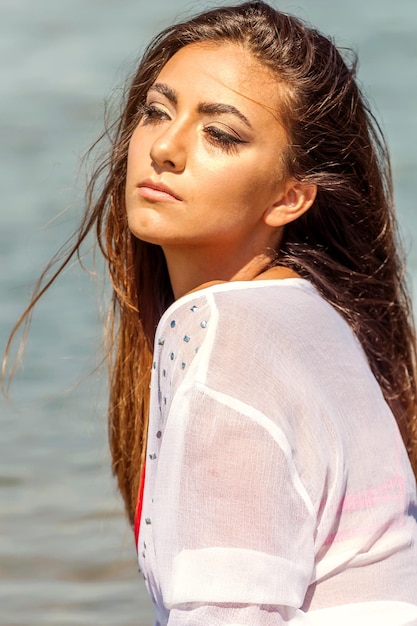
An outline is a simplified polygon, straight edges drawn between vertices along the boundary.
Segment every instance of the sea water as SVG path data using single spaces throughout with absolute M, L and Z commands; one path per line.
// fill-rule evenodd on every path
M 152 623 L 150 604 L 137 569 L 134 544 L 110 471 L 105 418 L 107 391 L 104 371 L 87 376 L 100 360 L 102 306 L 107 301 L 96 282 L 90 257 L 85 258 L 91 273 L 83 273 L 77 265 L 71 266 L 40 303 L 35 313 L 23 365 L 13 383 L 10 403 L 1 400 L 0 473 L 0 624 L 7 626 L 87 625 L 138 626 Z M 174 20 L 219 3 L 160 0 L 0 0 L 0 187 L 1 191 L 0 226 L 0 341 L 2 348 L 12 325 L 23 309 L 41 269 L 71 233 L 82 215 L 84 178 L 80 163 L 82 155 L 102 129 L 105 100 L 116 98 L 150 37 Z M 344 3 L 333 0 L 284 0 L 274 5 L 308 20 L 343 46 L 356 48 L 360 59 L 359 77 L 390 144 L 399 220 L 407 252 L 410 281 L 416 284 L 417 266 L 415 194 L 417 82 L 417 3 L 413 0 L 350 0 Z

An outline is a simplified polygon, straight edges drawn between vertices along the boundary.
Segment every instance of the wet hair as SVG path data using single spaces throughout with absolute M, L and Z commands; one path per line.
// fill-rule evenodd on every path
M 155 37 L 146 50 L 125 94 L 120 117 L 106 135 L 111 137 L 111 151 L 91 176 L 87 194 L 87 210 L 73 245 L 50 280 L 39 288 L 23 317 L 27 317 L 36 302 L 79 249 L 88 233 L 95 228 L 98 244 L 106 260 L 113 287 L 113 296 L 108 334 L 110 375 L 109 436 L 114 470 L 129 518 L 133 521 L 139 479 L 145 451 L 148 411 L 148 390 L 155 328 L 163 312 L 174 300 L 163 252 L 159 246 L 138 240 L 128 229 L 125 205 L 125 183 L 129 140 L 139 120 L 147 92 L 168 60 L 183 47 L 197 42 L 235 43 L 247 50 L 276 76 L 278 84 L 286 86 L 282 100 L 282 119 L 290 141 L 285 161 L 288 174 L 296 180 L 317 185 L 317 194 L 314 204 L 305 214 L 286 226 L 273 264 L 289 267 L 314 284 L 319 291 L 344 317 L 361 343 L 377 381 L 396 418 L 415 471 L 417 466 L 416 370 L 416 345 L 412 313 L 404 273 L 404 264 L 396 226 L 388 151 L 382 134 L 356 82 L 356 56 L 350 51 L 341 52 L 333 41 L 299 19 L 276 10 L 261 0 L 210 10 L 182 23 L 172 25 Z

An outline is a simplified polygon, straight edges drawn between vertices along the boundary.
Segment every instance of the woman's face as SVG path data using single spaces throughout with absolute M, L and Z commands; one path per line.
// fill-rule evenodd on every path
M 163 68 L 148 93 L 142 116 L 132 136 L 129 147 L 126 189 L 126 203 L 129 227 L 139 239 L 161 245 L 164 251 L 197 249 L 220 257 L 226 254 L 232 255 L 238 250 L 254 248 L 275 243 L 277 230 L 265 227 L 262 216 L 283 192 L 285 184 L 284 155 L 288 144 L 285 131 L 278 120 L 281 88 L 271 73 L 243 48 L 233 44 L 199 44 L 187 45 L 173 56 Z

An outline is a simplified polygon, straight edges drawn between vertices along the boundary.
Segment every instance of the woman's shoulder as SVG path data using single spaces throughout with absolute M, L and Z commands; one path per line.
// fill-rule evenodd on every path
M 173 303 L 162 316 L 160 324 L 165 325 L 174 315 L 178 318 L 188 317 L 190 311 L 194 312 L 206 306 L 214 307 L 222 318 L 237 310 L 247 311 L 251 317 L 257 311 L 266 311 L 270 305 L 277 311 L 287 311 L 294 306 L 299 307 L 306 306 L 308 301 L 312 306 L 316 302 L 315 306 L 326 305 L 325 301 L 310 282 L 301 278 L 290 278 L 283 280 L 273 280 L 269 279 L 248 281 L 216 282 L 195 290 L 183 296 Z
M 234 345 L 233 353 L 237 354 L 246 349 L 256 353 L 271 345 L 279 346 L 281 354 L 287 349 L 293 354 L 298 351 L 296 345 L 303 353 L 308 348 L 331 342 L 355 342 L 352 331 L 338 312 L 324 299 L 310 282 L 301 278 L 290 278 L 282 280 L 269 280 L 241 281 L 217 283 L 185 295 L 170 306 L 161 319 L 157 332 L 158 336 L 170 334 L 174 328 L 177 341 L 179 336 L 187 343 L 191 338 L 200 344 L 204 340 L 206 346 L 216 343 L 217 349 L 228 350 Z
M 302 336 L 312 331 L 329 330 L 333 325 L 345 327 L 346 323 L 341 316 L 321 295 L 311 282 L 301 278 L 289 278 L 282 280 L 269 280 L 239 281 L 216 284 L 188 295 L 187 299 L 178 307 L 178 315 L 186 314 L 191 307 L 204 309 L 218 327 L 232 333 L 239 333 L 239 329 L 249 337 L 259 338 L 269 333 L 276 334 L 288 333 Z

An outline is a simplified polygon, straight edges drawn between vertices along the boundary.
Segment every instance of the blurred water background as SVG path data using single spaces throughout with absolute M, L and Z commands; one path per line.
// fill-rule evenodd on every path
M 4 626 L 88 625 L 139 626 L 152 624 L 151 608 L 136 566 L 135 549 L 109 469 L 105 423 L 106 387 L 105 372 L 85 378 L 98 362 L 101 338 L 100 293 L 92 276 L 75 267 L 70 268 L 36 308 L 24 363 L 13 384 L 10 403 L 0 400 L 1 424 L 0 449 L 0 623 Z M 23 309 L 41 269 L 72 231 L 81 216 L 84 175 L 79 173 L 80 157 L 101 131 L 105 100 L 118 92 L 150 37 L 173 21 L 215 4 L 177 0 L 0 0 L 0 192 L 0 343 L 2 348 L 12 325 Z M 391 146 L 398 214 L 408 254 L 410 282 L 417 281 L 416 145 L 417 135 L 417 3 L 413 0 L 350 0 L 344 3 L 333 0 L 283 0 L 275 5 L 309 20 L 344 46 L 351 46 L 360 53 L 360 78 Z

